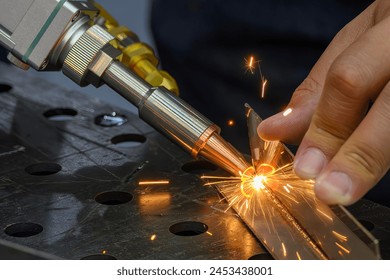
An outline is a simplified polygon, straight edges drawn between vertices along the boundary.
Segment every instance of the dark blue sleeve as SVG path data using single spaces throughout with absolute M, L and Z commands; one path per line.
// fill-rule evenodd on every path
M 7 52 L 5 48 L 4 50 L 4 48 L 0 46 L 0 61 L 4 62 L 8 62 L 8 61 L 6 57 L 7 57 Z

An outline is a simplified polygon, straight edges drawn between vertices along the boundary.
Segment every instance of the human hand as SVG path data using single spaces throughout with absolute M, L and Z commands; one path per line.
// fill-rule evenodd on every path
M 316 179 L 314 190 L 317 197 L 329 204 L 341 204 L 348 205 L 357 201 L 385 175 L 390 166 L 390 0 L 377 0 L 361 14 L 342 29 L 336 36 L 301 85 L 296 89 L 288 106 L 293 111 L 285 117 L 282 112 L 262 122 L 257 130 L 261 138 L 268 140 L 279 140 L 291 143 L 298 143 L 302 140 L 294 161 L 294 168 L 297 175 L 304 179 Z M 368 112 L 368 105 L 374 103 Z

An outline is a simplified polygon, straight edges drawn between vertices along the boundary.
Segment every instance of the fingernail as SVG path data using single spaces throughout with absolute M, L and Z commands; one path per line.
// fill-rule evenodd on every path
M 315 190 L 318 197 L 326 202 L 330 204 L 345 204 L 349 203 L 351 196 L 352 185 L 352 181 L 350 177 L 346 174 L 341 172 L 332 172 L 329 174 L 325 175 L 318 178 L 315 185 Z
M 308 148 L 299 158 L 295 160 L 294 165 L 294 169 L 297 174 L 301 177 L 305 179 L 314 179 L 322 170 L 326 163 L 326 158 L 322 151 L 316 148 Z

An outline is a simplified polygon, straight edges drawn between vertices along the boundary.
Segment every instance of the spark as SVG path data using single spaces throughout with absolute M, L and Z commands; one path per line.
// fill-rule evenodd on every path
M 252 74 L 254 74 L 255 66 L 254 64 L 256 63 L 254 56 L 250 56 L 249 59 L 244 59 L 245 61 L 246 72 L 248 71 Z
M 170 183 L 169 180 L 157 180 L 153 181 L 140 181 L 138 182 L 139 186 L 148 185 L 166 185 Z
M 319 209 L 316 209 L 318 212 L 328 219 L 332 221 L 333 221 L 333 218 L 324 212 Z
M 292 202 L 297 203 L 300 199 L 300 195 L 306 195 L 307 190 L 312 192 L 313 183 L 299 179 L 292 170 L 292 163 L 274 167 L 274 166 L 268 163 L 263 163 L 258 166 L 256 171 L 254 165 L 239 173 L 240 176 L 236 177 L 211 176 L 203 175 L 201 179 L 210 179 L 211 181 L 204 184 L 205 186 L 215 185 L 222 191 L 225 197 L 222 201 L 228 201 L 228 206 L 226 211 L 234 206 L 239 215 L 251 214 L 250 218 L 254 221 L 257 216 L 261 216 L 271 232 L 275 231 L 272 219 L 274 211 L 279 212 L 291 226 L 292 230 L 296 231 L 321 258 L 326 259 L 326 257 L 321 250 L 306 231 L 283 204 L 281 200 L 277 197 L 277 194 L 283 195 Z M 274 153 L 274 156 L 279 156 L 280 152 L 275 145 L 268 145 L 268 152 Z M 290 194 L 286 195 L 284 186 L 290 188 Z M 275 159 L 270 155 L 267 162 L 271 162 Z M 296 185 L 297 180 L 299 180 L 299 185 Z M 286 251 L 286 246 L 282 245 Z M 265 199 L 267 203 L 264 205 Z
M 342 250 L 348 254 L 350 253 L 350 250 L 347 249 L 341 245 L 339 243 L 335 242 L 336 246 L 337 246 Z
M 231 127 L 235 125 L 235 121 L 233 119 L 229 119 L 227 122 L 227 125 Z
M 206 231 L 207 234 L 211 236 L 213 236 L 213 235 L 210 231 Z
M 256 65 L 256 63 L 258 68 L 261 84 L 260 88 L 261 94 L 261 98 L 264 98 L 265 96 L 265 89 L 268 82 L 268 81 L 263 74 L 262 71 L 260 64 L 260 60 L 255 60 L 255 56 L 251 56 L 247 59 L 248 58 L 244 58 L 245 64 L 245 73 L 249 71 L 252 75 L 255 74 Z
M 266 80 L 264 76 L 261 76 L 261 98 L 264 98 L 265 96 L 265 88 L 268 82 L 267 78 Z
M 153 241 L 156 239 L 157 235 L 156 234 L 152 234 L 154 235 L 151 235 L 150 240 Z
M 254 58 L 255 57 L 251 56 L 250 59 L 248 66 L 248 67 L 252 68 L 253 66 Z
M 283 254 L 285 258 L 287 255 L 287 251 L 284 243 L 282 241 L 281 245 L 282 243 Z
M 344 242 L 348 241 L 348 237 L 337 232 L 333 230 L 332 233 L 338 238 L 342 241 L 346 241 Z
M 286 164 L 282 166 L 275 167 L 268 163 L 263 163 L 258 166 L 257 171 L 253 166 L 240 173 L 240 176 L 233 177 L 215 176 L 210 176 L 204 175 L 200 178 L 207 180 L 203 186 L 216 186 L 222 190 L 226 197 L 226 200 L 229 202 L 226 211 L 234 206 L 238 206 L 240 210 L 238 214 L 243 216 L 247 213 L 252 213 L 252 219 L 260 215 L 269 220 L 266 216 L 269 210 L 263 211 L 265 206 L 261 202 L 264 196 L 276 196 L 268 192 L 273 192 L 281 194 L 294 203 L 298 203 L 300 195 L 305 195 L 305 193 L 312 190 L 312 183 L 301 180 L 293 173 L 292 163 Z M 280 152 L 275 145 L 271 144 L 264 149 L 263 156 L 266 162 L 274 162 L 279 157 Z M 299 186 L 292 187 L 299 179 Z M 291 191 L 286 197 L 286 192 Z M 291 190 L 295 190 L 294 194 Z M 220 200 L 225 202 L 225 199 Z
M 108 251 L 104 250 L 102 252 L 103 255 L 107 254 L 107 252 Z
M 289 115 L 290 113 L 291 115 L 292 110 L 293 112 L 292 108 L 288 108 L 283 112 L 283 116 L 285 117 Z
M 260 61 L 256 62 L 258 63 L 258 67 L 261 81 L 261 98 L 264 98 L 265 96 L 265 89 L 268 82 L 268 81 L 263 74 L 262 71 L 260 64 Z
M 296 251 L 296 255 L 298 260 L 302 260 L 300 255 L 298 251 Z

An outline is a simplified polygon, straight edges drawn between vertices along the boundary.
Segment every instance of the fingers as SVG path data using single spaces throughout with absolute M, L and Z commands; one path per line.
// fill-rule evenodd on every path
M 335 59 L 369 27 L 375 6 L 372 5 L 339 32 L 315 65 L 306 79 L 295 91 L 289 104 L 286 108 L 292 109 L 291 113 L 287 115 L 281 112 L 263 121 L 258 128 L 258 133 L 260 137 L 266 140 L 280 140 L 289 143 L 299 143 L 307 130 L 310 124 L 311 119 L 323 89 L 328 71 Z
M 329 70 L 323 92 L 309 128 L 299 148 L 294 165 L 295 171 L 300 177 L 307 179 L 314 179 L 321 171 L 349 137 L 356 128 L 363 118 L 369 101 L 376 97 L 390 79 L 390 57 L 389 53 L 390 43 L 386 35 L 390 26 L 390 17 L 372 28 L 363 35 L 336 59 Z
M 261 122 L 258 128 L 258 133 L 261 138 L 271 141 L 274 140 L 280 140 L 284 142 L 295 144 L 299 143 L 310 124 L 310 121 L 317 103 L 320 95 L 318 93 L 322 91 L 322 85 L 321 85 L 309 77 L 301 85 L 294 94 L 289 104 L 285 110 Z
M 389 146 L 390 140 L 390 84 L 388 84 L 378 98 L 365 118 L 325 168 L 316 181 L 315 190 L 317 197 L 329 204 L 339 204 L 348 205 L 354 203 L 379 181 L 389 169 L 390 165 L 390 150 Z

